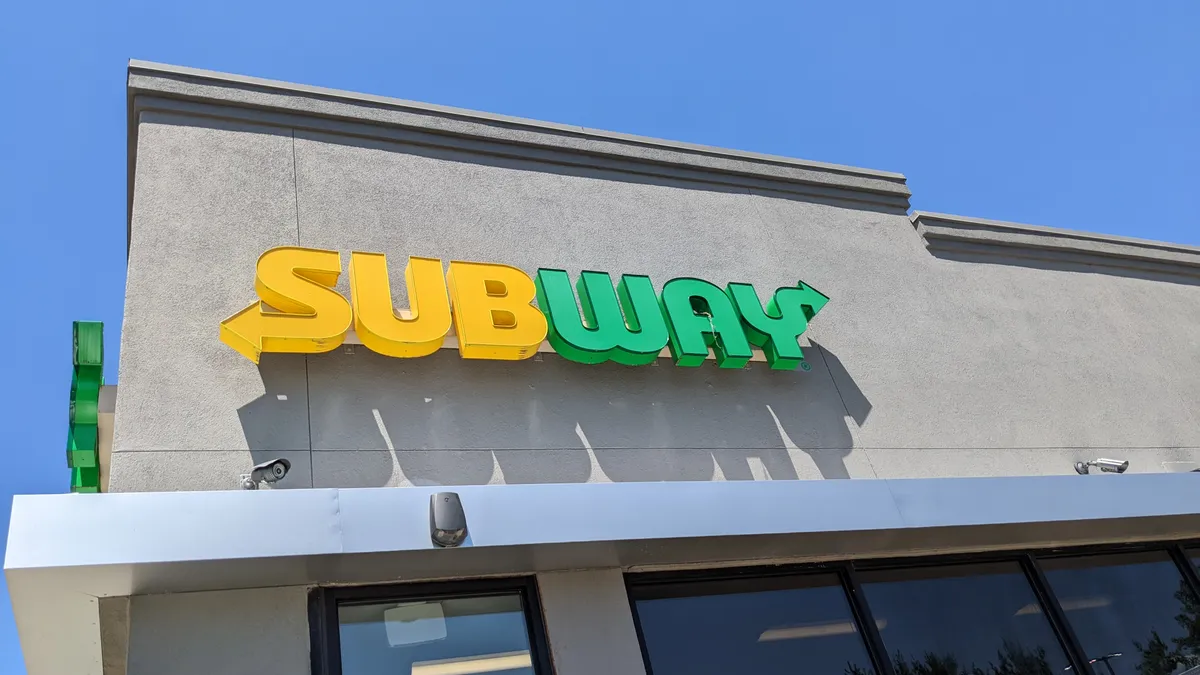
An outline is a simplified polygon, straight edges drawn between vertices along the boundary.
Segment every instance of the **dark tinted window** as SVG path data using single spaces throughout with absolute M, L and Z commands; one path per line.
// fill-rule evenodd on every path
M 1064 611 L 1088 657 L 1097 661 L 1092 665 L 1096 675 L 1169 675 L 1200 666 L 1200 605 L 1184 583 L 1178 569 L 1166 553 L 1096 556 L 1042 561 L 1042 567 Z
M 798 577 L 634 587 L 633 595 L 649 663 L 654 675 L 796 675 L 873 675 L 873 670 L 845 594 L 835 575 L 810 575 Z
M 1017 563 L 960 565 L 910 570 L 866 573 L 862 578 L 864 592 L 897 675 L 1060 675 L 1069 663 L 1029 583 Z
M 342 675 L 448 675 L 452 673 L 481 673 L 502 672 L 506 675 L 534 675 L 522 598 L 519 594 L 484 597 L 418 600 L 338 606 Z

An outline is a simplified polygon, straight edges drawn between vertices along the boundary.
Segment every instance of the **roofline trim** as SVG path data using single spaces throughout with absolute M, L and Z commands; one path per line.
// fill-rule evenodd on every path
M 1049 237 L 1059 237 L 1084 241 L 1116 243 L 1139 247 L 1167 250 L 1184 253 L 1200 255 L 1200 247 L 1191 246 L 1162 241 L 1112 235 L 1078 230 L 1032 225 L 1007 221 L 964 216 L 919 210 L 914 210 L 909 218 L 915 225 L 921 222 L 953 227 L 968 227 Z
M 1140 274 L 1151 273 L 1192 279 L 1200 277 L 1200 247 L 1134 238 L 921 211 L 914 211 L 909 218 L 931 252 L 942 257 L 965 256 L 969 258 L 995 256 L 1037 260 L 1084 270 L 1101 268 L 1125 271 Z
M 131 59 L 128 66 L 129 74 L 142 74 L 164 76 L 181 76 L 221 86 L 250 87 L 295 95 L 331 99 L 354 104 L 368 104 L 433 116 L 448 117 L 490 125 L 502 125 L 538 131 L 572 135 L 686 152 L 804 168 L 850 175 L 886 179 L 902 183 L 907 179 L 902 173 L 869 169 L 781 156 L 636 135 L 485 112 L 376 95 L 200 69 Z

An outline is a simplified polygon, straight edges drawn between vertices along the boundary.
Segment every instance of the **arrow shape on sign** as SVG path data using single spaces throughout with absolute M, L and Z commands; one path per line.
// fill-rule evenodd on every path
M 260 300 L 253 303 L 220 323 L 220 340 L 256 364 L 263 352 L 306 353 L 319 353 L 331 351 L 341 345 L 352 322 L 352 312 L 349 302 L 333 288 L 341 271 L 340 256 L 338 252 L 294 247 L 279 247 L 266 252 L 258 261 L 255 285 L 260 297 L 289 311 L 276 311 Z

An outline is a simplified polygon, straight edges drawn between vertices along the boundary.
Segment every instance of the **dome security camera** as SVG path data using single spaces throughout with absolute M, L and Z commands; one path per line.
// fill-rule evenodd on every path
M 260 483 L 275 483 L 287 476 L 291 466 L 290 461 L 284 458 L 279 458 L 255 465 L 249 474 L 242 475 L 242 489 L 257 490 Z

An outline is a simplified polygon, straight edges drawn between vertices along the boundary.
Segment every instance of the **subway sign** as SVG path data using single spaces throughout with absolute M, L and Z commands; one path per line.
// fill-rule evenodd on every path
M 754 357 L 752 347 L 758 347 L 772 370 L 809 369 L 797 340 L 829 299 L 803 282 L 777 290 L 764 308 L 752 284 L 731 282 L 723 288 L 695 277 L 669 279 L 658 294 L 648 276 L 625 274 L 614 284 L 606 272 L 584 271 L 573 282 L 566 270 L 539 269 L 533 279 L 521 270 L 504 264 L 451 261 L 446 269 L 440 259 L 410 257 L 405 270 L 409 310 L 399 312 L 393 304 L 386 258 L 382 253 L 351 252 L 349 266 L 350 299 L 334 289 L 343 269 L 338 251 L 279 246 L 264 253 L 256 264 L 255 288 L 259 299 L 220 324 L 220 340 L 257 364 L 262 353 L 324 353 L 343 345 L 351 327 L 363 345 L 375 352 L 400 359 L 427 356 L 446 346 L 451 334 L 463 359 L 521 360 L 533 356 L 546 341 L 561 357 L 588 365 L 610 361 L 631 366 L 650 364 L 666 349 L 676 366 L 695 367 L 712 355 L 720 368 L 741 368 Z

